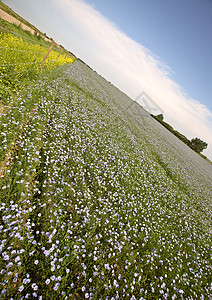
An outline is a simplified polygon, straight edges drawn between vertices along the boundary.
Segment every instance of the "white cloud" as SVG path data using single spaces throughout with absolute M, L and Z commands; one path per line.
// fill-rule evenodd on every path
M 192 99 L 185 95 L 180 87 L 170 79 L 169 68 L 152 54 L 149 50 L 145 48 L 131 39 L 118 29 L 116 25 L 106 19 L 90 5 L 80 0 L 51 0 L 58 9 L 63 10 L 69 25 L 67 29 L 70 42 L 62 43 L 98 72 L 126 93 L 134 100 L 140 92 L 144 91 L 163 109 L 166 119 L 171 125 L 189 138 L 198 136 L 210 145 L 209 149 L 204 152 L 212 159 L 212 114 L 207 107 L 196 100 Z M 78 32 L 76 37 L 76 27 Z

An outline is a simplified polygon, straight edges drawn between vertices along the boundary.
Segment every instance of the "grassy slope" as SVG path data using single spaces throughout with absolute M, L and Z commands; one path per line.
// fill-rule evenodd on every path
M 41 32 L 34 26 L 20 16 L 16 13 L 14 11 L 1 1 L 0 2 L 0 8 L 9 14 L 14 17 L 18 20 L 34 30 L 38 33 L 42 35 L 44 34 Z
M 41 37 L 33 34 L 28 31 L 23 30 L 20 26 L 18 26 L 15 24 L 10 23 L 0 18 L 0 26 L 8 30 L 13 32 L 18 35 L 22 35 L 21 36 L 31 40 L 35 42 L 36 44 L 36 42 L 49 47 L 50 44 L 51 43 L 46 41 Z M 7 33 L 9 32 L 5 30 L 1 28 L 0 27 L 0 32 Z
M 17 145 L 13 159 L 8 159 L 8 168 L 6 162 L 0 187 L 1 209 L 1 246 L 3 257 L 1 261 L 2 288 L 5 300 L 11 297 L 15 299 L 35 292 L 44 299 L 110 299 L 117 296 L 128 299 L 154 299 L 175 297 L 179 299 L 199 299 L 203 296 L 208 300 L 211 295 L 211 199 L 212 171 L 211 166 L 150 117 L 148 113 L 101 77 L 80 62 L 76 62 L 61 73 L 56 73 L 28 88 L 4 114 L 1 119 L 2 141 L 11 137 L 8 128 L 24 125 L 28 117 L 27 129 L 22 132 L 13 144 Z M 32 284 L 25 284 L 29 279 Z
M 3 28 L 0 28 L 0 42 L 2 49 L 0 49 L 0 64 L 4 67 L 0 67 L 0 112 L 3 104 L 8 104 L 10 96 L 14 95 L 14 91 L 17 90 L 26 83 L 31 81 L 39 76 L 40 70 L 36 67 L 40 64 L 31 65 L 30 63 L 37 61 L 41 63 L 50 45 L 51 44 L 38 35 L 33 34 L 28 31 L 23 30 L 20 26 L 10 23 L 0 18 L 0 26 Z M 42 69 L 43 72 L 47 67 L 53 67 L 53 65 L 58 63 L 62 58 L 64 64 L 63 59 L 67 52 L 61 50 L 55 46 L 51 52 L 49 56 Z M 24 50 L 27 52 L 16 51 L 10 49 Z M 20 65 L 25 63 L 27 65 Z M 5 45 L 7 50 L 4 49 Z M 58 58 L 59 53 L 60 53 L 60 57 Z

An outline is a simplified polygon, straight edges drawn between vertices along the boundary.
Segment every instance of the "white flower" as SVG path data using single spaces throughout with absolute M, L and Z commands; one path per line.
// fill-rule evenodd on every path
M 165 288 L 165 284 L 164 282 L 161 286 L 162 290 L 163 289 Z
M 55 292 L 58 288 L 60 284 L 61 283 L 56 283 L 56 284 L 54 287 Z
M 21 292 L 24 290 L 24 286 L 23 285 L 19 287 L 18 291 Z
M 34 284 L 33 282 L 32 287 L 34 291 L 38 290 L 38 287 L 35 282 Z

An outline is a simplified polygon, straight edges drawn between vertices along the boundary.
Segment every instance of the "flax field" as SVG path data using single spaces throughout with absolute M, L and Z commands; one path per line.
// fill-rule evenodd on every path
M 0 285 L 1 299 L 112 299 L 212 299 L 212 292 L 211 230 L 212 220 L 212 166 L 175 137 L 150 116 L 144 109 L 79 60 L 39 74 L 39 78 L 29 83 L 8 99 L 0 115 Z

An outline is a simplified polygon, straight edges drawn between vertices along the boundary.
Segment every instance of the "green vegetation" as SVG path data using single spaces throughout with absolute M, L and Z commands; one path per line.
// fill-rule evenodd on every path
M 163 120 L 163 116 L 161 113 L 160 115 L 156 115 L 158 116 L 150 115 L 153 117 L 165 127 L 177 137 L 187 145 L 193 150 L 199 154 L 201 152 L 205 149 L 207 148 L 207 143 L 203 141 L 198 138 L 194 138 L 190 141 L 187 137 L 178 132 L 179 131 L 174 130 L 172 126 L 164 121 Z M 203 154 L 202 157 L 204 158 Z M 206 156 L 205 158 L 207 159 Z
M 208 143 L 204 142 L 198 138 L 194 138 L 190 141 L 190 145 L 189 145 L 192 149 L 198 153 L 202 152 L 203 150 L 207 148 L 207 144 Z
M 0 104 L 4 105 L 8 103 L 8 99 L 18 91 L 24 85 L 40 77 L 40 74 L 57 66 L 67 63 L 72 63 L 73 59 L 70 57 L 66 57 L 66 53 L 63 49 L 59 49 L 55 46 L 45 62 L 44 66 L 40 69 L 40 65 L 51 44 L 40 38 L 40 36 L 34 35 L 27 31 L 24 31 L 21 27 L 7 22 L 1 19 L 0 22 L 0 54 L 1 52 L 0 61 Z
M 181 172 L 173 168 L 160 154 L 156 154 L 141 129 L 141 124 L 132 117 L 134 105 L 126 112 L 125 107 L 129 107 L 130 99 L 82 63 L 76 62 L 71 65 L 61 67 L 40 75 L 40 79 L 24 87 L 11 101 L 11 107 L 6 107 L 0 118 L 1 140 L 0 156 L 1 160 L 0 203 L 0 281 L 1 299 L 183 299 L 209 299 L 211 295 L 211 265 L 211 211 L 210 207 L 211 185 L 206 182 L 212 177 L 211 173 L 205 177 L 198 176 L 198 189 L 192 189 L 196 184 L 187 185 L 188 178 L 196 179 L 193 169 L 199 166 L 195 156 L 192 165 L 186 157 L 187 164 L 181 163 Z M 148 129 L 151 125 L 151 121 L 140 107 L 141 120 Z M 156 140 L 158 149 L 163 147 L 164 142 L 161 138 Z M 177 149 L 171 160 L 177 160 Z M 171 150 L 166 143 L 167 156 Z M 151 129 L 152 135 L 148 140 L 156 139 Z M 188 149 L 181 148 L 181 155 Z M 206 166 L 205 172 L 209 172 Z
M 8 66 L 0 68 L 2 90 L 0 110 L 0 299 L 35 299 L 87 299 L 91 300 L 128 299 L 208 299 L 212 298 L 212 264 L 211 257 L 212 247 L 211 228 L 212 224 L 211 195 L 212 170 L 211 166 L 165 130 L 156 122 L 138 104 L 132 105 L 132 100 L 106 81 L 83 62 L 70 60 L 61 55 L 54 49 L 44 68 L 31 70 L 21 73 L 22 69 L 16 70 L 16 63 L 20 64 L 29 59 L 40 60 L 38 53 L 48 49 L 49 45 L 38 36 L 25 32 L 19 27 L 0 20 L 0 25 L 31 40 L 19 39 L 4 30 L 0 33 L 1 46 L 13 49 L 30 51 L 35 54 L 21 51 L 22 55 L 11 55 L 9 50 L 1 55 Z M 157 118 L 164 123 L 162 115 Z M 193 145 L 198 144 L 198 140 L 193 140 Z
M 43 33 L 42 33 L 35 27 L 20 16 L 16 13 L 14 11 L 1 1 L 0 2 L 0 9 L 4 10 L 6 12 L 21 22 L 24 23 L 24 24 L 32 29 L 38 33 L 36 34 L 43 35 Z
M 22 36 L 24 38 L 32 40 L 32 43 L 34 40 L 34 43 L 39 43 L 43 45 L 44 46 L 49 46 L 50 44 L 50 42 L 45 41 L 41 36 L 37 34 L 33 34 L 30 32 L 26 30 L 24 30 L 19 26 L 15 24 L 7 22 L 7 21 L 0 18 L 0 26 L 0 32 L 7 33 L 8 33 L 8 30 L 13 32 L 18 35 Z M 7 30 L 6 30 L 2 29 L 4 28 L 6 28 Z M 4 27 L 2 28 L 1 27 Z

